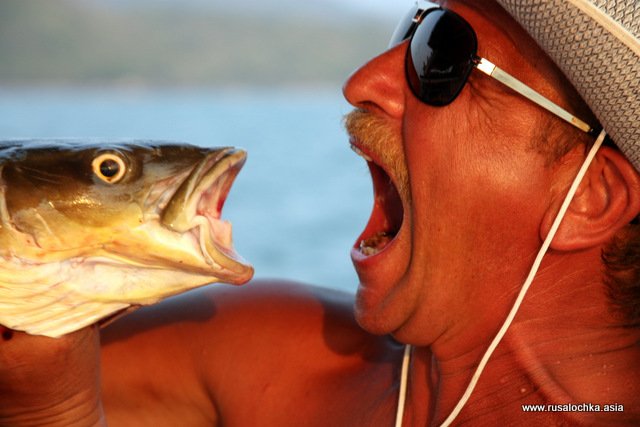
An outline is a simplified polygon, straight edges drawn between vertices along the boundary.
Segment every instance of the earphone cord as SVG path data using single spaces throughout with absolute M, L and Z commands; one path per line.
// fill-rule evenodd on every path
M 406 398 L 408 380 L 409 366 L 412 348 L 412 345 L 405 345 L 402 364 L 401 373 L 398 401 L 396 413 L 395 427 L 402 427 L 402 423 Z

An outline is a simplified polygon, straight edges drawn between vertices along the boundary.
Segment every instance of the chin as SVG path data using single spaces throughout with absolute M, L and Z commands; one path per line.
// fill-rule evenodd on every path
M 363 295 L 359 290 L 356 296 L 355 311 L 355 317 L 357 322 L 361 328 L 370 333 L 376 335 L 383 335 L 392 334 L 398 329 L 390 321 L 389 317 L 384 314 L 384 310 L 369 306 L 366 301 L 367 297 Z

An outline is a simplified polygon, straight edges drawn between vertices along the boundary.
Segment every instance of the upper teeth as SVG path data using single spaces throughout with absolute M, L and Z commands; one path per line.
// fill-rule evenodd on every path
M 370 162 L 372 161 L 372 158 L 368 156 L 364 153 L 357 147 L 355 145 L 351 145 L 351 149 L 357 154 L 362 157 L 366 160 Z

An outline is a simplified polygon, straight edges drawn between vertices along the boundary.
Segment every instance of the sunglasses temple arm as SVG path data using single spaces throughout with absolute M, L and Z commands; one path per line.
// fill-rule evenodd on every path
M 480 60 L 475 64 L 479 70 L 499 81 L 520 94 L 581 130 L 588 133 L 592 131 L 591 126 L 571 114 L 559 106 L 543 96 L 531 88 L 507 73 L 489 61 L 483 58 L 477 58 Z

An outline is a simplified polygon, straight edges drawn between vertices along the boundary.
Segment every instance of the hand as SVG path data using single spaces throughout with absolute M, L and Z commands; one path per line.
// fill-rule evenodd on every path
M 94 325 L 56 339 L 16 332 L 0 326 L 0 426 L 72 426 L 83 427 L 106 426 L 100 396 L 100 355 L 99 332 Z

